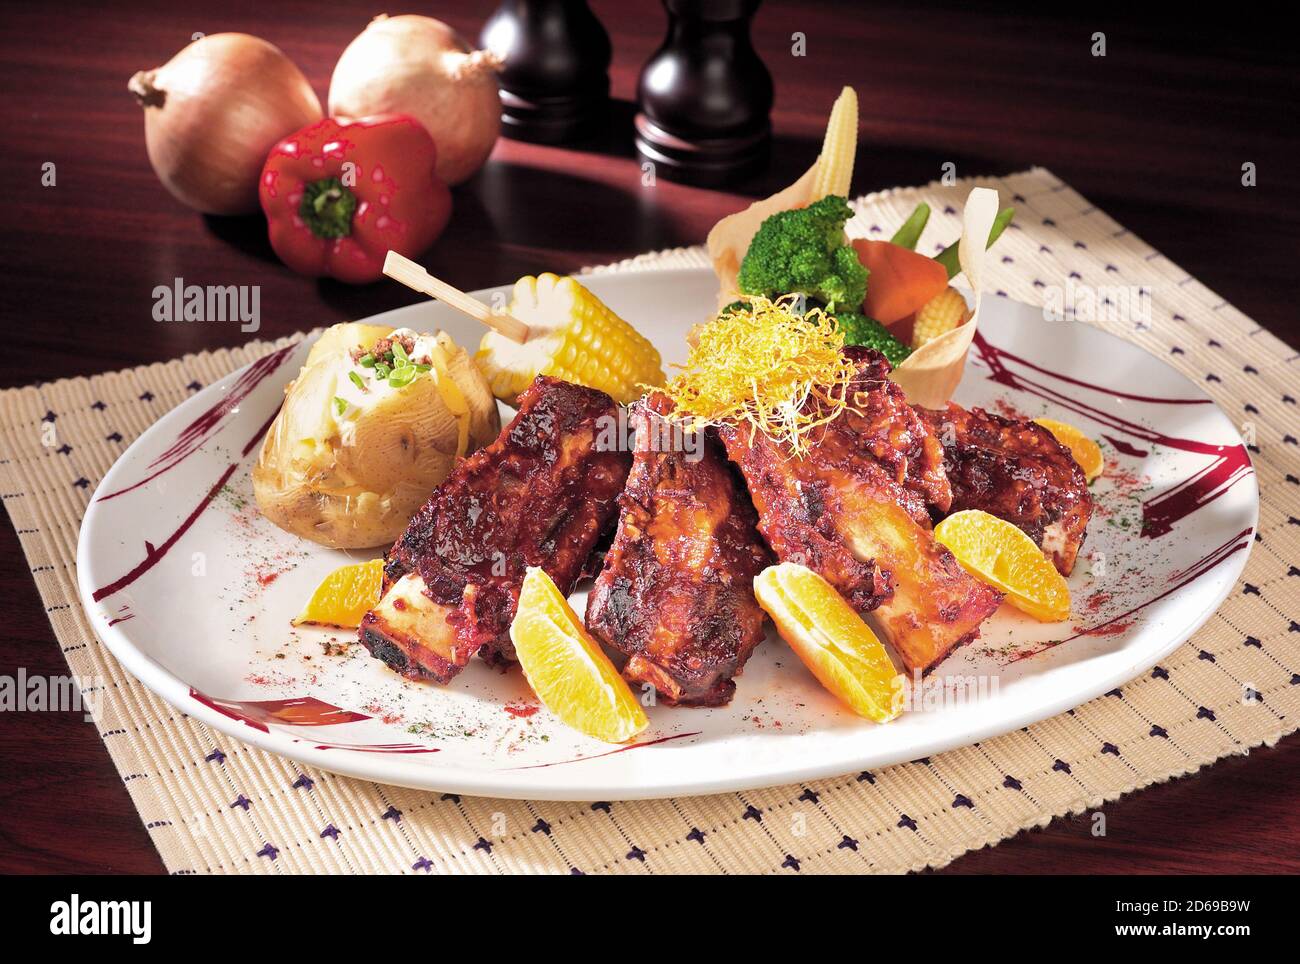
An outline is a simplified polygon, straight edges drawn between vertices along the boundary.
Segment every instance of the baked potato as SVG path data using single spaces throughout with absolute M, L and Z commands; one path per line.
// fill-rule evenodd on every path
M 460 457 L 495 439 L 501 429 L 497 406 L 489 385 L 471 357 L 442 332 L 433 335 L 358 323 L 344 323 L 329 328 L 313 347 L 297 377 L 286 388 L 284 403 L 268 432 L 252 474 L 254 494 L 261 511 L 277 526 L 311 541 L 334 548 L 361 548 L 390 544 L 401 534 L 410 518 Z

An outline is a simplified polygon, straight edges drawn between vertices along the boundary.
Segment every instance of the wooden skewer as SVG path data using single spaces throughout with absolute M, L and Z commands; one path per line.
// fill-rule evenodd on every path
M 527 324 L 506 313 L 493 311 L 488 305 L 431 275 L 417 263 L 391 250 L 386 255 L 383 273 L 415 290 L 440 300 L 452 307 L 474 318 L 505 337 L 519 344 L 525 344 L 531 333 Z

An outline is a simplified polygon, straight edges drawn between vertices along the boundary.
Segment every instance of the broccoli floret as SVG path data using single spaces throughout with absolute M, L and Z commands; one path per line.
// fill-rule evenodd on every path
M 845 344 L 872 348 L 882 353 L 895 367 L 911 354 L 912 349 L 892 335 L 879 321 L 857 312 L 843 311 L 833 314 L 845 338 Z
M 804 208 L 776 213 L 764 221 L 752 240 L 739 271 L 738 284 L 742 293 L 773 298 L 786 294 L 800 293 L 829 305 L 855 307 L 861 304 L 865 295 L 868 271 L 860 262 L 854 249 L 844 241 L 843 226 L 853 213 L 844 197 L 830 195 Z

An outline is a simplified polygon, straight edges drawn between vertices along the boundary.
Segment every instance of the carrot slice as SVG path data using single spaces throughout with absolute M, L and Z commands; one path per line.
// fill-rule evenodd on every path
M 861 262 L 870 272 L 863 312 L 886 325 L 893 324 L 915 313 L 948 285 L 947 269 L 933 259 L 891 242 L 856 238 L 852 243 Z

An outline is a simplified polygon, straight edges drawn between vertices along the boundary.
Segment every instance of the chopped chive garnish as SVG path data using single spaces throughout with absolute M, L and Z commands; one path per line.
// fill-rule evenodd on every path
M 392 370 L 390 366 L 384 363 L 380 362 L 375 365 L 375 373 L 378 378 L 385 381 L 389 376 Z
M 371 368 L 375 367 L 377 360 L 374 355 L 370 353 L 367 353 L 359 358 L 358 362 L 362 367 Z
M 414 366 L 416 371 L 421 373 L 430 371 L 432 367 L 430 364 L 418 363 Z
M 392 343 L 392 348 L 394 359 L 403 364 L 409 363 L 409 358 L 406 351 L 401 343 L 396 341 Z
M 389 376 L 388 381 L 389 386 L 393 388 L 400 388 L 410 384 L 417 373 L 414 368 L 408 365 L 396 370 Z
M 348 374 L 350 379 L 357 387 L 363 391 L 366 390 L 365 384 L 360 376 L 354 371 L 349 371 Z
M 348 409 L 348 402 L 342 398 L 336 396 L 333 400 L 335 414 L 340 416 Z

